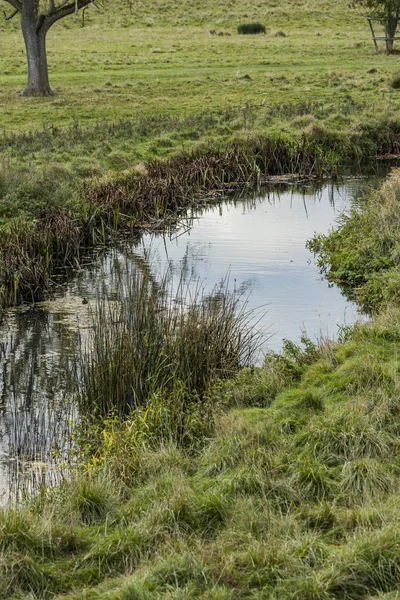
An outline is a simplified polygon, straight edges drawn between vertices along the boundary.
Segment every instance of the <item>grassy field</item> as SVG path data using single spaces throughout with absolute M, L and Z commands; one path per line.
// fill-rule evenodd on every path
M 172 159 L 187 166 L 202 156 L 204 174 L 227 153 L 238 168 L 229 172 L 236 182 L 246 183 L 252 164 L 254 178 L 299 171 L 301 175 L 337 174 L 344 164 L 388 152 L 400 151 L 399 92 L 390 85 L 398 70 L 398 55 L 375 54 L 365 17 L 349 9 L 345 0 L 332 0 L 321 5 L 315 0 L 301 2 L 241 1 L 173 4 L 163 1 L 132 3 L 132 10 L 122 1 L 89 11 L 84 29 L 74 18 L 61 22 L 49 33 L 48 46 L 51 80 L 56 93 L 52 98 L 28 99 L 17 95 L 24 85 L 26 69 L 22 38 L 17 21 L 0 22 L 0 226 L 1 230 L 0 305 L 38 299 L 35 290 L 46 290 L 55 267 L 77 261 L 80 250 L 98 238 L 98 216 L 103 214 L 93 191 L 99 189 L 99 177 L 109 182 L 139 165 L 140 172 L 148 170 L 149 162 Z M 266 35 L 237 35 L 238 23 L 258 20 L 266 25 Z M 113 224 L 120 221 L 121 206 L 134 208 L 140 202 L 131 191 L 131 197 L 115 204 Z M 220 169 L 218 175 L 225 186 L 228 175 Z M 162 177 L 171 182 L 171 174 L 166 169 Z M 57 230 L 57 239 L 48 238 L 52 229 Z M 62 229 L 53 228 L 53 222 L 64 224 Z M 307 154 L 305 162 L 294 157 Z M 102 241 L 105 228 L 100 218 Z
M 206 9 L 201 3 L 182 2 L 174 4 L 161 0 L 133 3 L 132 15 L 122 1 L 102 12 L 91 9 L 84 30 L 72 19 L 55 27 L 49 34 L 48 46 L 51 80 L 57 94 L 54 98 L 34 100 L 19 98 L 16 94 L 24 86 L 26 67 L 22 39 L 17 22 L 1 23 L 0 54 L 0 91 L 1 127 L 7 131 L 31 130 L 45 126 L 69 124 L 74 121 L 89 122 L 156 115 L 166 113 L 180 116 L 228 106 L 265 103 L 269 105 L 325 105 L 327 123 L 341 128 L 360 118 L 360 106 L 366 110 L 374 104 L 392 109 L 398 104 L 398 92 L 390 89 L 389 82 L 398 69 L 398 56 L 375 55 L 367 23 L 359 14 L 349 9 L 345 0 L 330 0 L 321 5 L 315 0 L 292 3 L 287 1 L 209 2 Z M 236 33 L 237 24 L 254 20 L 263 22 L 267 28 L 267 35 L 241 36 Z M 351 104 L 358 105 L 352 115 Z M 290 120 L 284 126 L 293 125 Z
M 0 54 L 0 104 L 3 127 L 8 131 L 71 123 L 75 120 L 84 121 L 108 120 L 164 113 L 179 115 L 246 103 L 287 104 L 324 104 L 331 109 L 330 122 L 336 126 L 348 126 L 350 115 L 342 114 L 341 105 L 352 101 L 365 107 L 377 103 L 382 106 L 397 102 L 398 92 L 391 91 L 388 84 L 398 68 L 398 57 L 376 56 L 366 20 L 348 8 L 346 0 L 329 0 L 322 5 L 315 0 L 292 3 L 254 0 L 244 3 L 239 1 L 199 3 L 183 2 L 176 4 L 161 0 L 135 3 L 131 15 L 123 1 L 103 12 L 91 10 L 84 30 L 71 19 L 50 31 L 48 44 L 51 79 L 57 94 L 55 98 L 34 101 L 16 97 L 16 93 L 24 86 L 26 65 L 18 23 L 1 25 Z M 238 23 L 258 20 L 266 25 L 267 35 L 239 36 L 236 31 Z
M 122 0 L 100 10 L 89 10 L 84 30 L 73 18 L 60 22 L 48 35 L 48 46 L 51 80 L 57 95 L 51 98 L 27 99 L 16 95 L 25 84 L 26 68 L 22 38 L 17 21 L 0 22 L 0 180 L 5 179 L 3 197 L 14 194 L 5 173 L 26 167 L 26 172 L 35 172 L 50 165 L 63 166 L 77 183 L 87 176 L 103 175 L 110 170 L 120 171 L 139 163 L 189 150 L 203 141 L 218 140 L 226 147 L 234 137 L 260 133 L 267 136 L 307 137 L 317 143 L 328 140 L 322 153 L 331 145 L 329 137 L 342 136 L 343 151 L 335 150 L 337 158 L 351 159 L 346 143 L 355 147 L 359 157 L 374 154 L 383 144 L 359 143 L 360 130 L 375 143 L 376 131 L 397 131 L 396 117 L 399 106 L 399 92 L 389 85 L 398 70 L 398 56 L 376 55 L 365 18 L 348 8 L 346 0 L 329 0 L 322 6 L 315 0 L 298 2 L 261 0 L 202 3 L 182 2 L 174 4 L 164 0 L 132 3 L 132 13 Z M 238 23 L 259 20 L 266 25 L 266 35 L 245 36 L 236 34 Z M 74 125 L 85 128 L 78 136 L 68 128 Z M 104 123 L 120 123 L 111 134 Z M 45 128 L 46 136 L 36 135 Z

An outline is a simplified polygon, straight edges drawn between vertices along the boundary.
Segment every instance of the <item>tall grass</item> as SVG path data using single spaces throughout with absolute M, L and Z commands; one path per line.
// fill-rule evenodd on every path
M 176 439 L 137 437 L 135 432 L 164 418 L 164 432 L 171 425 L 177 394 L 154 398 L 136 409 L 123 423 L 111 418 L 103 427 L 103 448 L 86 466 L 87 470 L 48 494 L 43 494 L 29 507 L 0 513 L 0 598 L 61 597 L 72 600 L 85 597 L 167 599 L 171 598 L 304 600 L 398 598 L 400 586 L 399 549 L 400 545 L 398 443 L 400 416 L 392 383 L 379 374 L 398 369 L 397 351 L 400 317 L 398 310 L 378 320 L 355 328 L 349 340 L 316 348 L 308 343 L 303 351 L 287 346 L 282 357 L 268 356 L 264 366 L 240 373 L 231 381 L 220 385 L 228 396 L 234 385 L 239 388 L 232 403 L 237 408 L 229 414 L 218 413 L 211 438 L 196 446 L 194 436 L 188 445 L 178 444 Z M 160 283 L 152 279 L 143 264 L 135 290 L 148 281 L 138 302 L 145 300 Z M 123 318 L 136 313 L 128 301 L 134 270 L 119 291 L 129 312 Z M 194 413 L 200 402 L 185 405 L 188 396 L 182 393 L 178 410 Z M 89 355 L 96 332 L 94 328 L 86 347 Z M 378 369 L 378 375 L 364 368 L 367 361 Z M 122 329 L 129 337 L 132 333 L 124 321 Z M 361 372 L 363 384 L 354 385 Z M 176 311 L 188 316 L 188 307 Z M 110 339 L 109 361 L 114 358 Z M 256 388 L 251 392 L 251 374 Z
M 169 272 L 157 282 L 147 267 L 143 265 L 120 277 L 119 284 L 120 302 L 111 302 L 100 296 L 92 312 L 93 328 L 82 350 L 82 375 L 80 393 L 80 405 L 85 413 L 97 412 L 102 417 L 113 414 L 123 417 L 133 410 L 147 405 L 150 401 L 171 396 L 175 398 L 176 409 L 184 410 L 195 403 L 204 401 L 210 384 L 216 380 L 230 378 L 242 368 L 251 365 L 262 336 L 250 322 L 248 312 L 240 304 L 242 299 L 235 291 L 229 292 L 226 280 L 207 296 L 199 284 L 193 289 L 180 283 L 175 290 Z

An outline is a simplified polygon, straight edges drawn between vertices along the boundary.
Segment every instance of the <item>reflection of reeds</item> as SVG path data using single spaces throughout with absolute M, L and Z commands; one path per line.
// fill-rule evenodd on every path
M 206 297 L 199 286 L 193 291 L 180 287 L 175 302 L 171 302 L 172 283 L 167 275 L 157 284 L 145 268 L 130 273 L 127 282 L 121 279 L 120 286 L 124 288 L 124 298 L 119 302 L 110 302 L 100 297 L 92 313 L 93 325 L 88 342 L 82 350 L 82 376 L 80 390 L 80 404 L 86 414 L 98 413 L 101 417 L 115 412 L 121 416 L 126 415 L 134 408 L 145 405 L 154 396 L 172 394 L 177 387 L 182 388 L 189 401 L 196 397 L 201 402 L 211 382 L 217 379 L 230 377 L 241 368 L 250 364 L 259 345 L 260 335 L 249 322 L 249 314 L 239 307 L 240 299 L 237 294 L 227 292 L 225 282 Z
M 72 448 L 72 429 L 77 419 L 77 412 L 74 406 L 67 381 L 72 379 L 67 357 L 56 355 L 51 358 L 42 354 L 45 347 L 44 335 L 40 334 L 41 329 L 46 326 L 46 321 L 28 326 L 22 325 L 8 344 L 4 342 L 0 348 L 0 353 L 2 368 L 0 387 L 1 396 L 0 451 L 2 458 L 0 466 L 0 501 L 7 497 L 16 499 L 50 482 L 56 483 L 61 476 L 63 464 L 69 462 Z
M 229 193 L 236 192 L 244 187 L 252 188 L 259 185 L 269 176 L 294 173 L 306 176 L 321 174 L 322 164 L 313 148 L 303 142 L 289 144 L 284 139 L 258 137 L 238 142 L 225 152 L 210 149 L 206 154 L 202 150 L 186 155 L 180 155 L 171 159 L 167 162 L 155 161 L 147 165 L 143 171 L 124 174 L 116 178 L 106 179 L 91 183 L 86 190 L 87 199 L 93 204 L 99 205 L 115 218 L 139 226 L 150 228 L 164 225 L 173 220 L 187 208 L 207 202 L 218 200 Z

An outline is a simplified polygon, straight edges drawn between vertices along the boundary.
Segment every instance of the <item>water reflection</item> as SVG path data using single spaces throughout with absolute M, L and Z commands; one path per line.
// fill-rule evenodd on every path
M 54 479 L 58 470 L 55 465 L 68 458 L 70 451 L 70 428 L 76 414 L 70 396 L 72 376 L 74 347 L 76 342 L 69 329 L 65 327 L 57 314 L 39 309 L 13 311 L 8 318 L 7 325 L 2 331 L 0 393 L 0 498 L 11 490 L 20 494 L 27 492 L 37 483 L 38 476 Z M 21 473 L 24 486 L 20 487 Z
M 146 235 L 139 241 L 121 243 L 108 252 L 102 252 L 71 282 L 58 288 L 54 298 L 34 310 L 24 309 L 11 311 L 0 333 L 0 502 L 10 495 L 16 497 L 38 485 L 56 481 L 62 476 L 62 465 L 70 459 L 71 431 L 78 418 L 71 396 L 71 385 L 79 335 L 85 337 L 85 331 L 90 325 L 87 305 L 81 302 L 84 297 L 93 300 L 101 288 L 110 299 L 117 301 L 121 290 L 118 284 L 121 271 L 128 274 L 138 268 L 147 268 L 143 255 L 154 257 L 154 278 L 169 267 L 176 276 L 176 286 L 182 280 L 195 288 L 200 282 L 207 293 L 229 273 L 232 286 L 250 293 L 249 308 L 268 305 L 262 326 L 273 334 L 264 350 L 281 348 L 283 338 L 298 339 L 304 328 L 311 337 L 322 335 L 335 336 L 338 325 L 353 322 L 358 316 L 356 307 L 344 298 L 336 287 L 330 287 L 321 277 L 311 255 L 305 248 L 305 243 L 315 232 L 324 233 L 351 203 L 351 199 L 365 183 L 355 181 L 341 186 L 323 186 L 318 191 L 305 187 L 222 203 L 188 219 L 172 236 Z
M 167 265 L 178 274 L 182 272 L 187 281 L 203 281 L 205 285 L 212 287 L 228 270 L 236 287 L 251 290 L 249 307 L 267 305 L 267 312 L 263 324 L 273 334 L 266 348 L 277 350 L 281 347 L 283 338 L 298 339 L 304 329 L 311 337 L 327 336 L 335 338 L 338 326 L 352 323 L 358 316 L 356 306 L 342 296 L 340 291 L 323 280 L 304 243 L 315 234 L 326 232 L 350 204 L 352 196 L 358 189 L 360 183 L 355 182 L 342 186 L 327 186 L 316 193 L 307 188 L 301 193 L 285 193 L 253 198 L 251 202 L 227 203 L 208 210 L 195 221 L 194 227 L 178 236 L 162 240 L 150 235 L 144 237 L 142 243 L 146 250 L 152 249 L 158 256 L 158 268 L 160 273 Z

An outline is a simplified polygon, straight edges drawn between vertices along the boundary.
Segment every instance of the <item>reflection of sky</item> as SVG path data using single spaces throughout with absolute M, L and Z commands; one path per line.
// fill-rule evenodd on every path
M 209 290 L 230 271 L 230 280 L 237 288 L 244 286 L 251 290 L 249 307 L 266 306 L 266 314 L 261 324 L 274 334 L 267 344 L 267 348 L 280 349 L 283 338 L 297 340 L 304 329 L 313 338 L 320 335 L 334 337 L 337 333 L 337 326 L 352 323 L 357 317 L 356 307 L 346 300 L 336 287 L 330 287 L 321 277 L 310 252 L 306 249 L 305 244 L 314 234 L 327 232 L 339 215 L 349 204 L 352 191 L 349 187 L 336 188 L 332 203 L 332 189 L 327 187 L 317 194 L 302 195 L 298 193 L 286 193 L 274 197 L 255 200 L 253 207 L 242 203 L 224 205 L 208 210 L 197 220 L 190 231 L 166 240 L 149 235 L 143 240 L 146 247 L 152 246 L 158 256 L 161 270 L 169 263 L 178 274 L 183 265 L 188 278 L 199 279 Z

